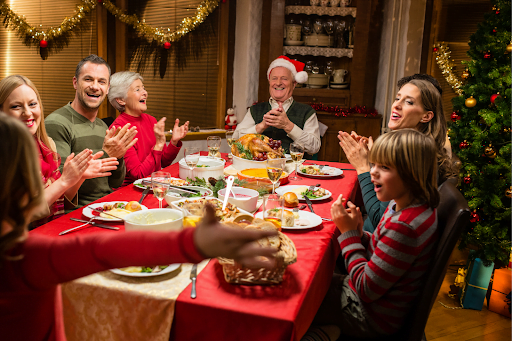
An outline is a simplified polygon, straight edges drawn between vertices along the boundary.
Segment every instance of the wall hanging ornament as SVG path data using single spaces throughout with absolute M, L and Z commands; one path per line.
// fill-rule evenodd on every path
M 452 60 L 450 60 L 451 51 L 445 42 L 440 42 L 435 45 L 433 50 L 436 55 L 436 61 L 445 79 L 450 85 L 457 95 L 461 96 L 463 93 L 462 87 L 463 85 L 461 81 L 457 77 L 453 71 L 454 64 Z

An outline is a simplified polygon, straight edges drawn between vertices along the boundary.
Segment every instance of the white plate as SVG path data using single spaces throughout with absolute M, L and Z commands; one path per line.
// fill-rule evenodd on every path
M 323 223 L 322 222 L 322 218 L 319 216 L 313 213 L 306 211 L 299 211 L 299 215 L 300 219 L 305 219 L 309 220 L 310 224 L 305 226 L 298 226 L 288 227 L 282 226 L 282 229 L 289 229 L 293 230 L 306 229 L 312 228 L 318 226 Z M 258 218 L 263 219 L 263 212 L 258 212 L 255 216 L 255 218 Z M 288 210 L 291 211 L 293 210 Z
M 150 186 L 147 186 L 142 184 L 143 180 L 147 180 L 151 181 L 151 177 L 145 177 L 147 178 L 139 179 L 137 180 L 133 183 L 135 187 L 143 190 Z M 173 177 L 171 177 L 170 180 L 175 180 L 184 181 L 187 183 L 183 185 L 187 185 L 189 183 L 184 180 L 179 178 Z
M 285 40 L 285 45 L 292 46 L 299 46 L 304 44 L 304 41 L 295 41 Z
M 349 86 L 349 84 L 341 84 L 343 85 L 336 84 L 338 85 L 331 84 L 330 87 L 334 89 L 341 89 L 348 88 Z
M 326 166 L 322 169 L 325 171 L 329 171 L 332 173 L 328 175 L 317 175 L 302 173 L 299 167 L 299 173 L 302 177 L 303 176 L 318 178 L 328 178 L 340 176 L 343 174 L 343 171 L 337 168 Z
M 179 200 L 171 202 L 171 204 L 170 205 L 179 210 L 183 211 L 179 204 L 188 200 L 189 201 L 195 201 L 201 199 L 213 199 L 221 203 L 220 204 L 221 206 L 223 202 L 217 198 L 213 197 L 193 198 L 195 197 L 192 198 L 186 198 Z M 252 216 L 252 213 L 237 207 L 241 214 L 247 214 Z
M 304 187 L 308 187 L 310 186 L 302 185 L 287 185 L 277 188 L 275 191 L 277 194 L 282 195 L 286 193 L 287 192 L 292 192 L 294 188 Z M 326 189 L 325 188 L 326 193 L 327 194 L 323 196 L 318 198 L 310 198 L 311 201 L 318 201 L 330 198 L 332 195 L 332 193 Z M 305 200 L 303 195 L 299 194 L 301 193 L 296 193 L 299 200 Z M 317 188 L 316 186 L 315 189 Z
M 110 269 L 110 271 L 116 274 L 124 276 L 133 277 L 150 277 L 157 276 L 169 273 L 179 268 L 182 265 L 179 263 L 175 263 L 177 264 L 172 264 L 170 265 L 166 268 L 159 272 L 155 273 L 134 273 L 126 272 L 120 269 Z
M 87 206 L 83 208 L 82 214 L 86 217 L 89 218 L 95 218 L 95 220 L 99 220 L 109 222 L 120 222 L 123 220 L 112 218 L 112 219 L 101 217 L 100 217 L 98 212 L 93 211 L 91 208 L 102 208 L 104 204 L 111 204 L 122 203 L 126 204 L 128 202 L 124 201 L 115 201 L 111 202 L 108 202 L 94 203 Z M 148 209 L 145 205 L 141 205 L 142 210 L 146 210 Z

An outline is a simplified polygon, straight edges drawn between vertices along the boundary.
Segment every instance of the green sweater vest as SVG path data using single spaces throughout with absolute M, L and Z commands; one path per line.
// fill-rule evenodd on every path
M 294 101 L 286 113 L 289 120 L 303 130 L 306 121 L 316 112 L 311 106 Z M 275 140 L 281 140 L 282 146 L 289 153 L 290 145 L 293 141 L 284 130 L 273 127 L 269 127 L 261 133 Z M 251 113 L 256 125 L 263 121 L 263 117 L 267 112 L 271 110 L 271 106 L 269 102 L 264 102 L 253 105 L 250 109 Z

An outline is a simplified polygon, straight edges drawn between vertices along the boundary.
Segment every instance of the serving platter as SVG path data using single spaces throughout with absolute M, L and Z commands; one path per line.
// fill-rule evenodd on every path
M 139 179 L 133 182 L 134 186 L 134 187 L 143 190 L 149 187 L 151 186 L 143 185 L 143 181 L 147 181 L 151 182 L 151 177 L 147 177 L 145 178 Z M 174 185 L 175 186 L 185 186 L 190 184 L 185 180 L 179 178 L 171 177 L 170 180 L 170 184 Z M 151 187 L 150 190 L 152 191 Z
M 126 204 L 128 202 L 124 201 L 113 201 L 111 202 L 107 202 L 93 203 L 83 208 L 82 213 L 85 217 L 90 218 L 95 218 L 95 220 L 99 220 L 109 222 L 121 222 L 122 220 L 123 219 L 109 218 L 101 217 L 99 212 L 93 211 L 92 208 L 96 208 L 97 209 L 102 208 L 104 204 L 109 204 L 113 205 L 118 203 L 122 203 Z M 148 210 L 147 206 L 141 205 L 142 210 Z
M 306 211 L 298 211 L 300 220 L 304 219 L 309 221 L 309 224 L 304 226 L 300 226 L 296 225 L 292 227 L 288 227 L 282 226 L 282 229 L 296 230 L 307 229 L 313 228 L 322 224 L 322 218 L 319 216 L 313 213 Z M 260 212 L 256 213 L 255 218 L 258 218 L 263 219 L 263 212 Z M 289 211 L 294 211 L 286 209 Z
M 147 273 L 137 272 L 131 273 L 133 272 L 127 272 L 120 269 L 110 269 L 110 271 L 116 274 L 124 276 L 133 277 L 151 277 L 158 276 L 169 273 L 177 269 L 181 266 L 181 263 L 177 263 L 175 264 L 171 264 L 167 267 L 161 271 L 156 273 Z
M 276 189 L 275 192 L 279 195 L 283 195 L 287 192 L 294 192 L 297 196 L 299 200 L 301 200 L 305 201 L 305 200 L 304 196 L 299 192 L 303 192 L 307 190 L 309 186 L 303 185 L 285 185 L 287 186 L 282 186 Z M 316 198 L 310 198 L 311 201 L 318 201 L 327 199 L 331 197 L 332 193 L 328 190 L 324 188 L 326 192 L 324 196 Z M 297 189 L 303 189 L 305 190 L 301 190 L 297 191 Z M 315 187 L 315 190 L 319 188 L 320 187 Z
M 339 169 L 334 167 L 324 166 L 322 170 L 322 171 L 331 173 L 326 175 L 321 175 L 307 174 L 302 172 L 303 167 L 307 166 L 309 165 L 304 165 L 300 167 L 299 166 L 299 170 L 298 174 L 302 176 L 304 176 L 316 178 L 330 178 L 339 176 L 343 175 L 343 171 Z
M 178 200 L 171 202 L 170 206 L 171 206 L 176 209 L 183 211 L 185 214 L 185 209 L 184 211 L 183 206 L 186 202 L 190 203 L 193 203 L 202 199 L 211 200 L 212 202 L 216 202 L 216 204 L 222 206 L 223 202 L 217 198 L 213 197 L 204 197 L 202 198 L 186 198 L 179 200 Z M 253 214 L 234 205 L 239 211 L 239 213 L 237 213 L 237 217 L 239 215 L 245 214 L 253 216 L 251 215 Z

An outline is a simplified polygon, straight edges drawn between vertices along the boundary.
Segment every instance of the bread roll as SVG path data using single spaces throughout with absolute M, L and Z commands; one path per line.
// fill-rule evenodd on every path
M 291 211 L 285 210 L 284 209 L 283 216 L 282 225 L 286 227 L 293 227 L 295 224 L 295 219 L 294 215 Z
M 296 194 L 292 192 L 287 192 L 282 196 L 284 200 L 284 206 L 290 208 L 297 207 L 299 204 L 299 200 Z
M 141 205 L 136 201 L 131 201 L 126 204 L 125 209 L 133 212 L 137 211 L 142 210 Z

